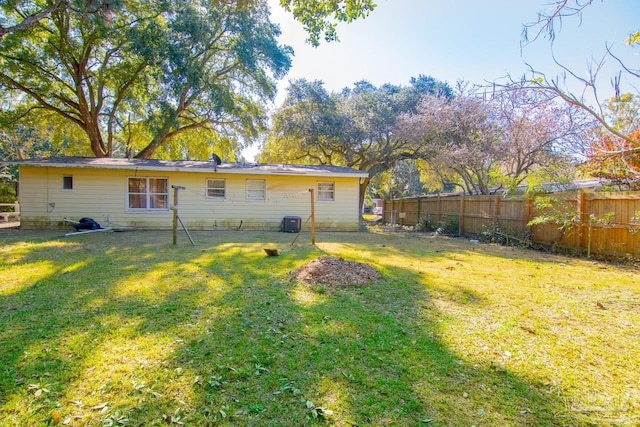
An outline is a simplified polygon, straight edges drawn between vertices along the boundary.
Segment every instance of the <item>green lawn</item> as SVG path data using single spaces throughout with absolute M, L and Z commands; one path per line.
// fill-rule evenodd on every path
M 318 233 L 315 248 L 303 232 L 292 249 L 293 234 L 266 232 L 194 232 L 195 247 L 181 234 L 178 247 L 171 246 L 171 232 L 100 233 L 64 238 L 59 231 L 24 232 L 0 230 L 0 425 L 205 425 L 298 426 L 302 425 L 377 426 L 636 425 L 640 424 L 640 273 L 637 269 L 414 233 Z M 334 290 L 290 281 L 290 272 L 324 254 L 372 264 L 382 273 L 383 279 L 367 287 Z M 263 247 L 278 247 L 282 256 L 266 257 Z

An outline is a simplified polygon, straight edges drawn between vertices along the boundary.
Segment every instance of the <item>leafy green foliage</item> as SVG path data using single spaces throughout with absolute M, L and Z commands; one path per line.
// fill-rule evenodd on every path
M 416 230 L 419 231 L 429 232 L 436 231 L 438 227 L 431 218 L 430 216 L 426 216 L 422 218 L 421 217 L 420 221 L 416 227 Z
M 309 35 L 308 41 L 315 46 L 319 45 L 321 37 L 328 42 L 338 40 L 336 28 L 339 22 L 351 22 L 357 19 L 364 18 L 376 7 L 372 0 L 317 0 L 312 2 L 297 0 L 280 0 L 280 5 L 286 10 L 292 13 L 295 19 L 301 22 Z M 86 16 L 96 19 L 103 19 L 108 22 L 112 20 L 120 5 L 118 0 L 93 0 L 89 1 L 77 0 L 66 1 L 60 0 L 55 0 L 50 2 L 37 1 L 17 2 L 5 2 L 6 7 L 0 8 L 0 37 L 16 32 L 22 32 L 32 29 L 42 20 L 49 18 L 52 14 L 70 9 L 81 12 Z M 226 4 L 244 10 L 254 7 L 256 2 L 245 0 L 236 0 L 232 1 L 216 1 L 211 3 L 214 7 L 222 4 Z M 10 6 L 21 5 L 13 10 Z
M 557 224 L 564 228 L 568 227 L 572 224 L 578 223 L 579 219 L 578 210 L 570 208 L 570 203 L 564 199 L 550 196 L 540 196 L 535 198 L 534 204 L 535 208 L 539 213 L 535 218 L 531 220 L 528 224 L 530 226 L 545 224 Z
M 13 160 L 42 157 L 51 157 L 69 155 L 87 156 L 91 154 L 85 137 L 77 132 L 77 128 L 72 124 L 50 113 L 43 111 L 37 111 L 27 117 L 5 112 L 0 112 L 0 157 L 4 160 Z M 14 174 L 17 179 L 17 169 Z
M 146 158 L 173 139 L 203 128 L 216 136 L 209 139 L 208 157 L 215 148 L 211 146 L 214 141 L 221 140 L 234 143 L 234 148 L 263 129 L 266 118 L 265 105 L 275 94 L 275 80 L 282 77 L 289 68 L 291 50 L 277 43 L 278 27 L 269 21 L 269 11 L 265 1 L 257 1 L 247 8 L 239 8 L 235 3 L 201 0 L 162 2 L 141 0 L 118 4 L 112 19 L 106 21 L 72 8 L 59 9 L 27 33 L 12 33 L 0 39 L 0 77 L 5 95 L 18 94 L 8 104 L 8 110 L 17 113 L 44 109 L 79 128 L 85 135 L 94 156 L 130 155 Z M 190 144 L 183 144 L 183 156 L 201 157 L 204 150 L 197 148 L 190 154 Z M 22 6 L 18 1 L 8 12 L 17 14 Z M 183 142 L 195 137 L 182 137 Z
M 444 224 L 441 228 L 441 230 L 444 234 L 453 235 L 459 235 L 460 230 L 459 225 L 459 217 L 457 216 L 448 216 L 445 223 Z
M 536 214 L 533 219 L 528 222 L 528 226 L 551 224 L 557 225 L 560 232 L 552 246 L 552 250 L 555 250 L 556 245 L 560 243 L 573 226 L 579 224 L 581 219 L 579 210 L 577 210 L 575 204 L 561 197 L 547 196 L 539 196 L 534 198 L 534 206 Z
M 280 5 L 286 10 L 293 13 L 294 18 L 302 23 L 309 36 L 308 41 L 312 46 L 318 46 L 322 38 L 328 42 L 339 40 L 336 28 L 338 22 L 351 22 L 357 19 L 365 18 L 376 6 L 373 0 L 316 0 L 312 1 L 298 0 L 280 0 Z
M 368 191 L 375 198 L 389 199 L 407 197 L 426 193 L 427 191 L 421 180 L 421 173 L 418 167 L 417 161 L 413 159 L 404 159 L 399 161 L 389 170 L 383 172 L 371 180 Z
M 370 181 L 383 172 L 391 169 L 398 161 L 417 157 L 423 146 L 397 137 L 395 133 L 397 119 L 403 113 L 414 111 L 422 96 L 426 93 L 448 97 L 452 90 L 445 84 L 430 77 L 420 76 L 411 80 L 409 87 L 387 84 L 377 87 L 366 81 L 356 82 L 352 88 L 345 88 L 339 93 L 328 93 L 320 81 L 299 80 L 291 82 L 285 101 L 273 116 L 273 124 L 266 143 L 260 156 L 260 161 L 336 165 L 349 167 L 368 172 L 370 176 L 361 183 L 361 204 Z
M 276 80 L 283 77 L 289 68 L 291 49 L 277 44 L 278 27 L 269 22 L 269 9 L 265 0 L 194 0 L 174 2 L 98 0 L 92 1 L 17 1 L 3 2 L 0 8 L 0 57 L 2 93 L 10 110 L 21 115 L 39 108 L 51 111 L 83 132 L 91 154 L 96 156 L 159 157 L 206 159 L 215 151 L 227 158 L 234 158 L 239 149 L 263 130 L 266 122 L 265 104 L 274 97 Z M 371 0 L 315 1 L 281 0 L 280 4 L 305 26 L 312 44 L 318 45 L 322 37 L 328 41 L 337 40 L 336 24 L 366 17 L 376 6 Z M 201 139 L 198 129 L 208 132 L 208 139 Z
M 17 200 L 17 182 L 11 182 L 0 178 L 0 203 L 15 203 Z

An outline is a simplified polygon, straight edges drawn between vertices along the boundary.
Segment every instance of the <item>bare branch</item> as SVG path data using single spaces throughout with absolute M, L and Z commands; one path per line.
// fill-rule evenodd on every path
M 609 55 L 614 58 L 623 69 L 629 74 L 637 78 L 640 78 L 640 70 L 633 70 L 627 67 L 626 64 L 613 53 L 609 44 L 606 44 L 606 49 Z
M 27 30 L 32 28 L 39 24 L 41 20 L 48 17 L 65 3 L 65 0 L 56 0 L 52 5 L 45 9 L 35 14 L 25 17 L 23 21 L 13 26 L 9 27 L 4 27 L 0 25 L 0 39 L 6 35 L 15 32 Z
M 541 37 L 545 37 L 551 42 L 555 41 L 556 33 L 556 25 L 562 26 L 562 19 L 577 15 L 581 22 L 581 15 L 583 10 L 595 0 L 557 0 L 550 4 L 552 10 L 538 13 L 537 21 L 525 24 L 523 30 L 521 38 L 521 50 L 527 45 L 536 41 Z

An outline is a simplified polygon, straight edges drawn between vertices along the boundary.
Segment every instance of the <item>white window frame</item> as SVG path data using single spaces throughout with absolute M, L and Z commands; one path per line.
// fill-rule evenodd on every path
M 210 178 L 206 180 L 206 198 L 216 200 L 224 200 L 226 197 L 226 179 L 216 178 Z M 217 191 L 215 190 L 223 192 L 221 195 L 211 195 L 210 191 L 214 193 Z M 222 183 L 221 187 L 217 187 L 213 185 L 215 182 Z
M 266 201 L 266 180 L 262 179 L 246 179 L 246 200 L 251 201 Z
M 126 185 L 126 211 L 133 212 L 164 212 L 169 211 L 169 181 L 167 177 L 161 177 L 151 176 L 145 177 L 133 176 L 127 178 Z M 131 179 L 142 180 L 146 180 L 144 192 L 129 192 Z M 151 188 L 150 183 L 151 180 L 163 180 L 167 183 L 165 184 L 166 192 L 162 193 L 154 192 L 156 193 L 150 191 Z M 131 207 L 131 195 L 145 195 L 145 207 Z M 160 196 L 165 198 L 165 207 L 150 207 L 154 198 Z
M 323 181 L 317 183 L 317 200 L 320 202 L 335 202 L 335 181 Z
M 64 175 L 62 181 L 62 191 L 73 191 L 74 187 L 74 184 L 73 175 Z M 67 180 L 69 180 L 68 182 L 70 183 L 70 187 L 66 188 Z

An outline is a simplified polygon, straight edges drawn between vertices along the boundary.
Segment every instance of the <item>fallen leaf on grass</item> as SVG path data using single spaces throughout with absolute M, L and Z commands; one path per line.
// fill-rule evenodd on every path
M 536 334 L 536 331 L 531 327 L 524 325 L 519 325 L 520 328 L 525 331 L 531 334 Z
M 81 415 L 73 415 L 75 416 L 71 416 L 64 419 L 62 423 L 64 425 L 69 425 L 75 420 L 79 420 L 83 418 L 83 416 Z
M 108 408 L 108 404 L 107 403 L 104 403 L 97 405 L 90 408 L 92 410 L 106 410 Z

